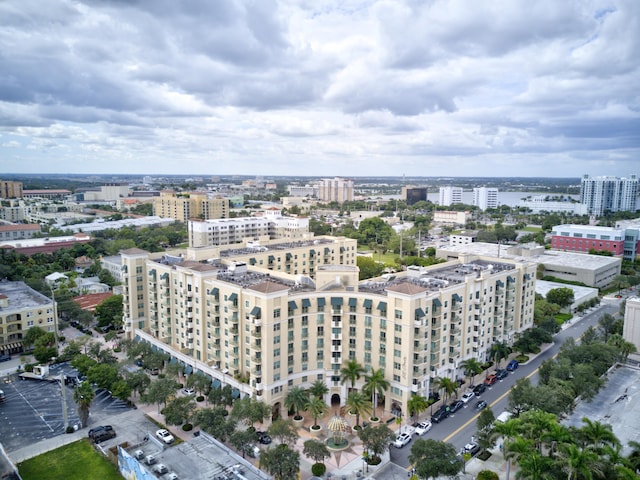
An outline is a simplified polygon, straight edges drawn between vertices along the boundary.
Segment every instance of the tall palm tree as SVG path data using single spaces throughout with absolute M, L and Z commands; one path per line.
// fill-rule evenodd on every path
M 419 417 L 420 413 L 426 411 L 428 407 L 428 402 L 426 398 L 420 395 L 412 395 L 407 403 L 408 412 L 411 417 Z
M 329 389 L 323 380 L 316 380 L 308 389 L 308 393 L 313 396 L 322 399 L 329 391 Z
M 305 408 L 309 400 L 308 395 L 306 390 L 301 387 L 298 386 L 290 388 L 285 397 L 284 402 L 285 407 L 289 410 L 294 410 L 295 414 L 294 419 L 299 421 L 302 417 L 299 412 Z
M 360 426 L 359 425 L 360 416 L 370 414 L 372 409 L 372 405 L 371 402 L 364 393 L 357 391 L 351 391 L 346 400 L 345 406 L 347 407 L 347 411 L 352 414 L 356 415 L 356 426 Z
M 567 472 L 567 480 L 574 480 L 581 478 L 588 480 L 595 478 L 602 478 L 603 471 L 599 456 L 596 452 L 588 448 L 581 448 L 574 444 L 565 444 L 561 446 L 561 459 L 563 471 Z
M 516 475 L 516 479 L 527 480 L 549 480 L 553 478 L 551 471 L 552 462 L 549 458 L 542 455 L 535 449 L 526 454 L 521 456 L 518 462 L 519 469 Z
M 612 430 L 612 426 L 608 424 L 603 424 L 597 421 L 593 421 L 586 417 L 582 417 L 582 421 L 584 424 L 578 431 L 579 438 L 582 440 L 583 447 L 590 447 L 596 452 L 600 451 L 603 447 L 608 445 L 612 447 L 620 446 L 620 442 L 613 432 Z
M 363 388 L 363 392 L 368 395 L 371 395 L 372 399 L 373 411 L 372 418 L 377 418 L 376 413 L 376 407 L 378 399 L 378 396 L 384 395 L 384 393 L 390 386 L 389 381 L 385 379 L 384 370 L 381 368 L 377 370 L 372 370 L 371 375 L 365 375 L 365 383 Z
M 353 358 L 345 363 L 343 367 L 340 372 L 341 378 L 341 385 L 349 381 L 351 385 L 350 390 L 355 389 L 355 382 L 359 379 L 366 373 L 366 369 L 361 365 Z
M 448 378 L 440 378 L 439 381 L 439 389 L 444 391 L 445 397 L 445 403 L 449 398 L 450 396 L 457 392 L 458 387 L 458 383 Z
M 510 353 L 511 355 L 512 349 L 509 345 L 504 342 L 496 342 L 491 345 L 490 349 L 490 353 L 491 357 L 494 361 L 497 369 L 498 368 L 501 360 L 508 358 Z
M 311 414 L 314 419 L 314 423 L 312 427 L 317 427 L 318 424 L 317 419 L 327 413 L 329 408 L 322 398 L 312 396 L 308 401 L 305 407 L 306 410 Z
M 74 400 L 78 406 L 78 414 L 82 427 L 86 427 L 89 416 L 89 408 L 95 396 L 94 390 L 88 382 L 84 382 L 74 390 Z
M 483 371 L 482 365 L 477 359 L 473 358 L 468 358 L 470 359 L 465 360 L 460 363 L 460 366 L 463 370 L 465 375 L 469 377 L 470 382 L 470 386 L 474 386 L 474 377 Z

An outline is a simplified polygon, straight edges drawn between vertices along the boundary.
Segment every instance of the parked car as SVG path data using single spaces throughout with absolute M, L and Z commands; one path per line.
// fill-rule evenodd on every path
M 496 375 L 494 374 L 489 374 L 484 381 L 484 384 L 488 386 L 491 386 L 497 383 L 498 379 Z
M 515 359 L 509 362 L 506 368 L 506 370 L 510 371 L 510 372 L 514 371 L 518 368 L 519 364 Z
M 486 385 L 482 383 L 475 386 L 473 390 L 475 396 L 479 396 L 486 391 Z
M 166 444 L 170 444 L 174 442 L 175 439 L 172 434 L 165 429 L 159 429 L 161 430 L 157 430 L 156 435 L 158 438 Z
M 11 356 L 7 354 L 3 354 L 1 355 L 0 356 L 0 362 L 8 361 L 11 360 Z
M 508 376 L 508 374 L 507 370 L 503 369 L 497 369 L 495 373 L 496 377 L 498 380 L 502 380 Z
M 103 426 L 98 426 L 93 428 L 89 430 L 88 435 L 88 437 L 92 439 L 96 436 L 106 431 L 112 431 L 113 427 L 110 425 L 101 425 Z
M 466 404 L 467 403 L 472 399 L 476 396 L 475 395 L 473 391 L 467 391 L 469 392 L 465 392 L 461 397 L 461 401 Z
M 394 445 L 397 448 L 401 448 L 410 443 L 411 439 L 411 435 L 407 433 L 403 433 L 399 435 L 395 438 Z
M 414 433 L 417 435 L 423 435 L 427 432 L 432 428 L 432 423 L 428 421 L 423 421 L 425 422 L 420 422 L 415 428 Z
M 475 408 L 477 410 L 482 410 L 488 406 L 487 402 L 483 400 L 481 400 L 476 403 Z
M 183 390 L 183 394 L 187 396 L 191 396 L 195 395 L 195 389 L 191 388 L 184 388 Z
M 463 448 L 463 452 L 461 453 L 468 453 L 473 456 L 477 454 L 480 450 L 480 446 L 477 442 L 471 441 L 473 442 L 467 443 Z
M 261 431 L 256 431 L 256 433 L 259 443 L 266 445 L 270 444 L 272 441 L 271 437 L 265 432 Z
M 449 413 L 451 414 L 454 413 L 459 410 L 465 405 L 463 401 L 459 400 L 456 400 L 450 404 L 450 409 Z
M 432 415 L 431 420 L 432 423 L 440 423 L 440 422 L 448 417 L 450 408 L 449 406 L 442 406 Z
M 92 438 L 95 444 L 98 444 L 102 442 L 113 438 L 116 437 L 116 432 L 113 428 L 109 430 L 103 430 L 94 434 Z

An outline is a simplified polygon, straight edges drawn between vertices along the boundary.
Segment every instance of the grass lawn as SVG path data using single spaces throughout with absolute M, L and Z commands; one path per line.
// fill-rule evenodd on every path
M 66 445 L 23 462 L 18 465 L 18 470 L 23 480 L 85 480 L 89 479 L 112 480 L 123 480 L 116 466 L 100 454 L 94 450 L 87 440 L 80 440 L 73 443 Z
M 542 228 L 541 227 L 527 226 L 523 228 L 520 230 L 534 233 L 536 233 L 542 230 Z
M 568 321 L 572 318 L 573 318 L 573 315 L 569 313 L 560 313 L 555 316 L 556 322 L 557 322 L 559 326 Z

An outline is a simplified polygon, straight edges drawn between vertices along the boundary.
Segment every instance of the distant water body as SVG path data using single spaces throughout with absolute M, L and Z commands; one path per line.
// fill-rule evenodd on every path
M 542 195 L 549 195 L 550 197 L 554 195 L 547 192 L 514 191 L 513 191 L 498 191 L 498 201 L 499 205 L 507 205 L 510 207 L 516 207 L 520 203 L 521 199 L 528 197 L 534 197 Z M 473 205 L 473 191 L 463 191 L 462 196 L 462 204 Z M 437 204 L 439 200 L 439 193 L 428 193 L 427 198 L 430 201 Z M 401 199 L 401 195 L 385 195 L 378 197 L 374 196 L 371 198 L 381 198 L 389 200 L 396 199 Z M 566 195 L 563 196 L 579 201 L 580 197 L 579 195 Z M 560 194 L 554 194 L 558 196 Z

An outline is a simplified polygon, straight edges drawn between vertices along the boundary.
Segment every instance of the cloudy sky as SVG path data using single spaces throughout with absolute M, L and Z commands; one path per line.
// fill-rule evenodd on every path
M 323 175 L 526 176 L 577 177 L 583 174 L 628 176 L 640 170 L 640 0 L 45 0 L 4 0 L 0 2 L 0 173 L 89 173 Z

